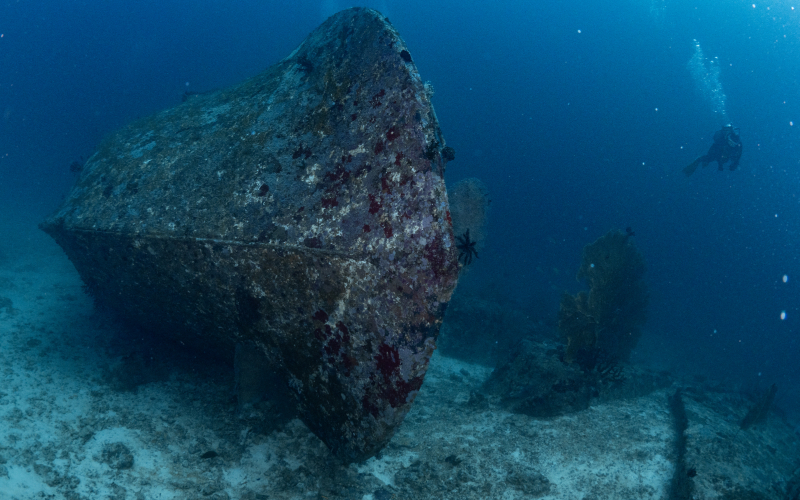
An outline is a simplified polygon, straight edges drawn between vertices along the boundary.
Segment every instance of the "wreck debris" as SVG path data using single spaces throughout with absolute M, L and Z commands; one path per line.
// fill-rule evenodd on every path
M 745 416 L 740 423 L 740 429 L 744 430 L 747 429 L 755 424 L 762 422 L 767 416 L 777 391 L 777 385 L 773 383 L 763 396 L 750 408 Z
M 64 206 L 41 226 L 62 246 L 96 300 L 146 328 L 178 337 L 182 342 L 233 353 L 235 342 L 256 345 L 282 373 L 295 398 L 302 420 L 345 462 L 365 460 L 381 449 L 409 410 L 425 376 L 445 309 L 457 280 L 458 265 L 443 175 L 448 155 L 442 155 L 445 142 L 426 91 L 405 44 L 385 18 L 373 10 L 356 8 L 337 13 L 313 32 L 292 54 L 266 71 L 234 87 L 195 96 L 176 107 L 137 122 L 111 136 L 86 163 Z

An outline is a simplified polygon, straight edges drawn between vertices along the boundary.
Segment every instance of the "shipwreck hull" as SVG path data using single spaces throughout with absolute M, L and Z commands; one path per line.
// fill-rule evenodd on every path
M 445 308 L 456 283 L 458 268 L 444 182 L 443 140 L 429 97 L 403 41 L 385 18 L 370 9 L 346 9 L 323 23 L 291 55 L 263 73 L 232 88 L 189 98 L 185 103 L 128 126 L 105 141 L 87 163 L 63 207 L 41 226 L 60 244 L 97 300 L 145 327 L 198 345 L 223 346 L 241 343 L 256 344 L 282 372 L 306 424 L 344 461 L 362 461 L 384 447 L 408 410 L 423 381 Z

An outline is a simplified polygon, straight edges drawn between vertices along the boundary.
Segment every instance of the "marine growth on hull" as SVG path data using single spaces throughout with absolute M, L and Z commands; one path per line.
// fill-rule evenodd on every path
M 386 19 L 375 11 L 356 7 L 329 18 L 283 61 L 235 87 L 190 97 L 183 104 L 134 123 L 111 136 L 87 162 L 66 202 L 42 227 L 61 245 L 96 299 L 140 326 L 168 334 L 196 347 L 233 353 L 235 344 L 247 344 L 275 364 L 298 405 L 301 419 L 345 462 L 363 460 L 380 451 L 403 420 L 423 382 L 446 305 L 455 286 L 459 265 L 442 173 L 453 149 L 447 148 L 426 90 L 406 45 Z

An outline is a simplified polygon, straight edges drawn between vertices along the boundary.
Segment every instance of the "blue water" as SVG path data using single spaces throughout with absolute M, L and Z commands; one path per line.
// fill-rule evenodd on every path
M 475 176 L 487 183 L 492 199 L 488 245 L 472 269 L 473 285 L 502 290 L 535 315 L 555 315 L 561 291 L 580 288 L 575 278 L 583 247 L 610 229 L 631 226 L 647 262 L 651 295 L 650 316 L 637 355 L 684 373 L 701 373 L 751 387 L 779 386 L 778 404 L 795 413 L 800 395 L 800 198 L 800 2 L 755 3 L 730 0 L 514 1 L 491 2 L 389 0 L 363 3 L 386 14 L 405 39 L 422 76 L 435 87 L 434 104 L 447 139 L 458 155 L 446 174 L 448 183 Z M 184 91 L 203 91 L 237 83 L 285 57 L 328 15 L 355 4 L 335 1 L 176 0 L 108 1 L 0 1 L 0 211 L 5 218 L 41 219 L 55 208 L 71 185 L 70 162 L 89 156 L 103 136 L 136 118 L 179 103 Z M 696 50 L 694 39 L 701 45 L 705 59 L 717 61 L 719 90 L 726 96 L 724 113 L 741 131 L 744 150 L 739 170 L 718 172 L 713 164 L 687 179 L 680 169 L 706 151 L 725 118 L 688 66 Z

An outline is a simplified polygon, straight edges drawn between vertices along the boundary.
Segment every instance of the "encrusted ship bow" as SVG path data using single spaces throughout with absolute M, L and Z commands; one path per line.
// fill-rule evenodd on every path
M 257 76 L 229 89 L 189 97 L 183 104 L 132 124 L 110 137 L 88 161 L 66 202 L 42 227 L 62 246 L 91 292 L 101 302 L 148 329 L 168 333 L 195 345 L 226 349 L 237 343 L 256 345 L 281 369 L 306 424 L 345 462 L 363 460 L 375 454 L 388 442 L 422 385 L 445 308 L 457 281 L 458 265 L 444 181 L 443 140 L 429 97 L 404 42 L 385 18 L 373 10 L 354 7 L 326 20 L 287 58 Z

